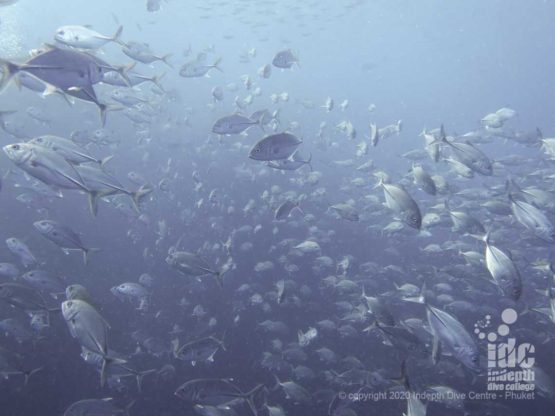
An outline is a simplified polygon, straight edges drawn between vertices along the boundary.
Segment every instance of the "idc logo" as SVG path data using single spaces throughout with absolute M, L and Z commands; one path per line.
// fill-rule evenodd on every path
M 527 391 L 534 390 L 534 374 L 533 367 L 535 363 L 534 355 L 535 351 L 534 345 L 525 342 L 517 344 L 516 339 L 509 336 L 511 326 L 517 322 L 518 314 L 513 308 L 506 308 L 501 315 L 501 322 L 494 331 L 485 332 L 492 327 L 491 316 L 487 315 L 484 320 L 475 324 L 475 333 L 479 339 L 488 341 L 487 347 L 488 369 L 488 391 Z

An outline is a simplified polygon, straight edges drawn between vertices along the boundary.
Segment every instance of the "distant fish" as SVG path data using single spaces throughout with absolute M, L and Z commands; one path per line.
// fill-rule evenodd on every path
M 116 42 L 114 43 L 124 44 L 120 39 L 123 29 L 121 25 L 113 36 L 106 36 L 99 33 L 86 26 L 70 25 L 59 27 L 54 36 L 56 41 L 65 45 L 81 49 L 97 49 L 110 42 Z
M 162 61 L 171 67 L 171 65 L 168 60 L 172 54 L 168 54 L 161 56 L 157 55 L 151 50 L 149 44 L 131 41 L 124 45 L 121 51 L 126 55 L 135 60 L 142 63 L 148 64 L 152 63 L 156 61 Z
M 252 126 L 257 125 L 261 127 L 261 119 L 255 120 L 240 114 L 234 114 L 225 116 L 218 119 L 214 124 L 212 128 L 212 132 L 221 135 L 226 135 L 239 134 L 243 132 Z
M 17 238 L 11 237 L 6 240 L 6 243 L 10 251 L 17 256 L 18 256 L 25 268 L 33 265 L 37 263 L 37 260 L 29 248 L 24 242 Z
M 275 67 L 283 69 L 289 69 L 295 64 L 299 65 L 299 61 L 297 57 L 293 53 L 290 49 L 288 49 L 277 52 L 272 61 L 272 63 Z
M 148 12 L 155 12 L 160 10 L 161 8 L 161 6 L 162 0 L 147 0 L 146 4 L 146 8 Z
M 191 78 L 207 76 L 208 72 L 212 69 L 215 69 L 221 72 L 224 72 L 219 65 L 220 65 L 222 58 L 218 58 L 212 65 L 205 65 L 202 61 L 196 60 L 185 63 L 181 68 L 179 72 L 179 75 L 186 78 Z
M 33 223 L 34 226 L 40 234 L 57 245 L 67 254 L 68 250 L 80 250 L 83 254 L 83 260 L 86 266 L 88 262 L 88 254 L 92 251 L 98 251 L 98 249 L 93 249 L 85 247 L 81 240 L 80 236 L 68 226 L 51 220 L 41 220 Z
M 290 201 L 292 200 L 288 200 L 284 202 L 275 210 L 274 215 L 274 219 L 277 220 L 282 220 L 288 218 L 291 214 L 294 209 L 298 209 L 302 214 L 303 212 L 298 201 L 296 202 Z

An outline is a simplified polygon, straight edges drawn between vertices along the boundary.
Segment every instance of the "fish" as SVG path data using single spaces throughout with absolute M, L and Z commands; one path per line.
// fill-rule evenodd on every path
M 416 229 L 420 229 L 422 224 L 422 216 L 419 208 L 417 204 L 408 193 L 406 190 L 399 185 L 385 183 L 381 177 L 377 186 L 382 187 L 385 199 L 385 205 L 400 217 L 401 220 L 406 224 Z
M 125 409 L 121 409 L 116 407 L 111 398 L 106 398 L 102 399 L 85 399 L 74 402 L 64 411 L 63 416 L 72 416 L 101 415 L 106 416 L 129 415 L 128 411 L 131 406 L 129 406 Z
M 84 286 L 77 284 L 73 284 L 68 286 L 67 285 L 65 292 L 67 300 L 80 300 L 86 302 L 92 306 L 94 306 L 94 302 L 91 297 L 88 291 Z
M 408 301 L 424 304 L 426 311 L 428 323 L 434 338 L 432 357 L 435 364 L 439 359 L 440 351 L 440 346 L 442 346 L 467 368 L 476 373 L 481 372 L 479 350 L 475 340 L 468 332 L 462 323 L 449 313 L 428 304 L 425 297 L 425 287 L 423 287 L 420 296 L 415 298 L 404 298 Z
M 308 166 L 311 172 L 313 170 L 312 163 L 312 154 L 309 154 L 308 158 L 304 159 L 301 155 L 299 150 L 297 148 L 293 154 L 286 159 L 274 160 L 268 161 L 266 165 L 274 169 L 285 171 L 294 171 L 299 169 L 303 166 Z
M 171 250 L 165 260 L 169 266 L 186 276 L 197 277 L 208 275 L 214 276 L 221 288 L 223 285 L 223 274 L 219 271 L 213 270 L 209 264 L 197 254 L 183 251 Z
M 257 73 L 260 78 L 266 79 L 270 78 L 272 70 L 272 66 L 270 64 L 266 64 L 264 65 L 258 69 Z
M 102 388 L 106 381 L 106 367 L 113 363 L 125 363 L 126 361 L 122 359 L 111 357 L 108 350 L 107 338 L 108 324 L 95 308 L 86 302 L 78 299 L 67 300 L 62 303 L 62 314 L 67 324 L 72 337 L 77 339 L 83 348 L 102 357 L 102 364 L 100 376 L 100 382 Z
M 51 135 L 45 135 L 36 137 L 28 141 L 28 143 L 43 147 L 58 153 L 67 161 L 73 164 L 76 164 L 92 162 L 104 166 L 114 156 L 109 156 L 103 159 L 99 159 L 89 154 L 87 150 L 83 148 L 73 141 L 69 139 Z
M 302 141 L 292 134 L 287 132 L 283 132 L 267 136 L 257 142 L 251 149 L 249 153 L 249 158 L 260 161 L 271 161 L 287 159 L 293 154 Z
M 243 132 L 252 126 L 257 125 L 262 128 L 261 119 L 255 120 L 253 121 L 252 119 L 240 114 L 234 114 L 222 117 L 217 120 L 212 127 L 212 132 L 221 135 L 228 135 L 239 134 Z
M 456 160 L 463 164 L 473 171 L 482 175 L 489 176 L 493 175 L 493 168 L 491 160 L 481 151 L 469 142 L 456 142 L 452 140 L 448 140 L 442 125 L 441 130 L 441 142 L 446 144 L 452 150 Z
M 131 41 L 125 44 L 122 48 L 122 52 L 129 57 L 140 63 L 149 64 L 158 61 L 162 61 L 167 65 L 171 67 L 173 66 L 169 63 L 169 59 L 172 55 L 172 53 L 161 56 L 155 54 L 147 43 L 143 43 Z
M 43 270 L 31 270 L 23 274 L 20 278 L 22 280 L 37 290 L 44 291 L 54 295 L 56 295 L 64 293 L 64 286 L 63 281 L 59 278 L 53 276 L 49 273 Z
M 414 179 L 414 183 L 423 190 L 427 193 L 431 195 L 436 195 L 437 191 L 435 183 L 432 178 L 421 166 L 417 165 L 412 165 L 412 172 Z
M 359 221 L 360 217 L 358 212 L 352 204 L 346 203 L 341 203 L 330 206 L 330 209 L 337 213 L 340 217 L 349 221 L 355 222 Z
M 277 207 L 274 213 L 274 219 L 278 221 L 286 219 L 290 216 L 293 210 L 298 209 L 303 215 L 304 213 L 300 207 L 300 201 L 294 202 L 290 200 L 286 200 L 281 204 Z
M 39 263 L 29 248 L 24 242 L 17 238 L 12 237 L 5 240 L 9 250 L 14 254 L 18 256 L 24 267 L 29 267 Z
M 180 346 L 177 340 L 174 344 L 174 356 L 178 359 L 189 362 L 194 366 L 200 362 L 214 362 L 214 356 L 220 349 L 225 351 L 226 349 L 223 341 L 211 336 L 203 338 L 197 339 Z
M 555 242 L 555 228 L 545 214 L 533 205 L 515 198 L 511 192 L 508 196 L 509 197 L 510 205 L 512 213 L 519 223 L 531 232 L 537 237 L 548 243 L 552 243 Z
M 54 188 L 73 189 L 83 190 L 89 193 L 89 189 L 85 184 L 79 173 L 76 171 L 76 167 L 70 164 L 63 156 L 56 152 L 47 148 L 29 143 L 17 143 L 4 146 L 3 150 L 10 160 L 18 167 L 30 175 L 38 179 L 42 182 Z
M 89 195 L 89 206 L 91 214 L 96 215 L 98 208 L 98 199 L 111 195 L 122 194 L 126 195 L 130 197 L 134 208 L 136 212 L 140 212 L 140 206 L 141 202 L 146 196 L 152 192 L 152 189 L 147 186 L 141 186 L 137 191 L 132 191 L 125 188 L 116 178 L 105 171 L 100 166 L 94 165 L 75 165 L 74 168 L 82 179 Z
M 13 280 L 18 276 L 20 275 L 20 272 L 18 268 L 14 264 L 10 263 L 2 262 L 4 263 L 0 263 L 0 276 L 2 277 L 6 277 Z
M 186 382 L 177 388 L 175 392 L 176 396 L 185 401 L 194 404 L 219 406 L 226 404 L 234 400 L 239 399 L 244 400 L 248 405 L 253 414 L 257 414 L 253 400 L 255 395 L 263 388 L 263 385 L 258 385 L 249 392 L 244 392 L 235 385 L 232 380 L 222 379 L 194 379 Z
M 276 386 L 275 389 L 280 388 L 282 389 L 286 396 L 286 398 L 298 404 L 309 404 L 312 400 L 312 396 L 304 387 L 297 383 L 293 381 L 289 381 L 281 382 L 278 377 L 274 373 L 274 378 L 276 382 Z
M 0 81 L 0 91 L 6 87 L 15 75 L 21 72 L 27 73 L 66 94 L 96 104 L 100 111 L 102 123 L 104 125 L 106 111 L 113 108 L 98 101 L 93 85 L 102 81 L 104 74 L 113 71 L 117 71 L 125 78 L 126 67 L 117 68 L 94 56 L 86 53 L 73 50 L 51 47 L 21 64 L 16 63 L 5 60 L 0 60 L 0 68 L 2 68 L 2 77 Z
M 90 252 L 100 251 L 96 248 L 88 248 L 84 246 L 79 235 L 68 226 L 52 220 L 40 220 L 33 223 L 36 230 L 43 236 L 57 245 L 67 254 L 69 250 L 78 250 L 82 252 L 84 264 L 88 265 L 88 256 Z
M 324 103 L 321 107 L 322 108 L 323 108 L 327 111 L 325 112 L 330 112 L 333 110 L 334 106 L 334 101 L 332 97 L 327 97 Z
M 511 259 L 507 254 L 497 247 L 491 244 L 490 239 L 490 233 L 486 233 L 481 238 L 486 245 L 485 254 L 485 263 L 488 271 L 496 284 L 504 295 L 516 302 L 521 297 L 523 286 L 520 273 Z
M 219 72 L 223 72 L 220 65 L 222 59 L 218 58 L 212 65 L 207 65 L 203 62 L 198 60 L 190 61 L 182 65 L 182 66 L 179 72 L 179 75 L 186 78 L 190 78 L 203 77 L 207 75 L 210 70 L 215 69 L 219 71 Z
M 299 61 L 297 57 L 293 53 L 290 49 L 286 49 L 280 51 L 276 53 L 272 60 L 272 65 L 278 68 L 283 69 L 290 69 L 293 65 L 297 64 L 299 67 Z
M 146 5 L 146 10 L 149 12 L 155 12 L 160 10 L 161 8 L 161 6 L 162 0 L 147 0 Z
M 66 25 L 58 28 L 55 33 L 54 37 L 56 41 L 67 46 L 80 49 L 97 49 L 111 42 L 117 43 L 121 45 L 125 43 L 120 40 L 123 29 L 123 25 L 119 27 L 113 36 L 106 36 L 99 33 L 89 27 L 74 25 Z

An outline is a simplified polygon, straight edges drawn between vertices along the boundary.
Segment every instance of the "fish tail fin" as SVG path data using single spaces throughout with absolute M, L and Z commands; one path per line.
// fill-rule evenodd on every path
M 138 392 L 141 393 L 142 391 L 142 385 L 144 377 L 149 374 L 155 373 L 158 370 L 154 369 L 149 369 L 151 370 L 139 371 L 135 372 L 135 376 L 137 385 Z
M 227 330 L 225 330 L 222 335 L 220 342 L 221 348 L 225 351 L 227 351 L 225 343 L 225 338 L 227 334 Z
M 103 358 L 100 376 L 101 380 L 100 379 L 101 388 L 105 386 L 106 380 L 106 368 L 110 365 L 115 364 L 119 365 L 124 364 L 127 362 L 126 360 L 112 357 L 108 356 L 104 356 Z
M 97 216 L 98 206 L 98 200 L 101 196 L 100 192 L 93 191 L 88 194 L 89 208 L 89 210 L 93 216 Z
M 124 411 L 124 415 L 129 416 L 130 414 L 130 409 L 135 405 L 136 401 L 137 400 L 132 400 L 131 402 L 127 404 L 123 410 Z M 140 390 L 139 391 L 140 393 Z
M 438 142 L 441 142 L 449 144 L 449 142 L 447 139 L 447 137 L 445 131 L 444 126 L 445 125 L 441 124 L 440 129 Z
M 389 378 L 389 380 L 399 384 L 403 386 L 407 391 L 411 391 L 411 389 L 407 373 L 406 364 L 406 359 L 402 359 L 404 360 L 401 363 L 401 372 L 400 377 L 394 378 Z
M 22 67 L 20 65 L 13 63 L 9 61 L 0 59 L 0 68 L 2 73 L 2 77 L 0 79 L 0 92 L 4 90 L 7 87 L 14 76 L 16 74 L 20 71 Z
M 373 189 L 376 189 L 382 187 L 384 185 L 384 181 L 383 176 L 379 176 L 378 181 L 379 182 L 375 185 L 374 185 Z
M 313 167 L 311 161 L 312 163 L 312 153 L 310 153 L 307 161 L 306 162 L 306 163 L 309 167 L 311 172 L 313 172 Z
M 304 211 L 300 205 L 300 201 L 297 201 L 295 207 L 295 209 L 299 210 L 302 215 L 306 215 Z
M 258 385 L 253 388 L 253 389 L 249 391 L 244 394 L 244 397 L 253 415 L 257 415 L 258 414 L 257 407 L 255 403 L 255 397 L 260 391 L 264 391 L 265 387 L 264 384 L 258 384 Z
M 171 53 L 167 53 L 169 54 L 163 55 L 164 56 L 160 57 L 160 60 L 173 69 L 175 67 L 169 62 L 169 58 L 173 56 L 173 54 Z
M 100 167 L 104 167 L 106 163 L 108 163 L 114 156 L 115 155 L 110 155 L 104 158 L 99 161 Z
M 91 253 L 93 253 L 101 251 L 101 249 L 99 248 L 84 248 L 82 249 L 84 265 L 88 265 L 89 255 Z
M 40 371 L 43 369 L 43 366 L 36 368 L 29 371 L 22 371 L 22 372 L 24 376 L 24 385 L 27 386 L 30 378 L 31 376 Z
M 378 326 L 378 322 L 376 319 L 372 322 L 373 323 L 364 329 L 363 328 L 363 332 L 370 332 L 375 329 L 380 329 L 379 324 Z
M 166 72 L 163 72 L 162 74 L 156 75 L 149 79 L 152 83 L 153 83 L 163 92 L 165 92 L 165 90 L 160 82 L 162 78 L 164 78 L 166 74 Z
M 141 186 L 137 191 L 130 194 L 132 198 L 133 204 L 137 212 L 140 212 L 140 205 L 144 197 L 152 192 L 152 188 L 147 187 L 145 186 Z
M 467 235 L 478 240 L 480 240 L 487 244 L 489 244 L 490 238 L 490 231 L 488 231 L 484 234 L 465 234 Z
M 128 46 L 121 40 L 121 36 L 123 31 L 123 25 L 120 25 L 116 32 L 111 39 L 112 41 L 121 45 L 122 46 Z
M 402 121 L 403 120 L 398 120 L 397 124 L 396 125 L 396 134 L 399 135 L 401 133 L 403 124 Z
M 105 126 L 106 122 L 106 114 L 109 112 L 116 111 L 120 111 L 124 108 L 118 105 L 110 104 L 97 103 L 98 107 L 99 107 L 102 126 L 103 127 Z
M 275 391 L 279 389 L 281 384 L 281 382 L 277 375 L 273 374 L 274 379 L 275 383 L 275 384 L 271 389 L 271 391 Z
M 221 289 L 223 289 L 223 276 L 225 273 L 224 271 L 223 273 L 219 271 L 214 275 L 216 280 L 216 281 Z
M 179 355 L 178 352 L 180 348 L 180 342 L 178 338 L 176 336 L 176 338 L 171 340 L 171 352 L 174 358 L 178 358 Z
M 264 114 L 260 114 L 260 117 L 259 115 L 258 119 L 253 120 L 256 125 L 264 132 L 265 132 L 265 129 L 263 123 Z
M 214 63 L 213 65 L 212 65 L 214 69 L 216 69 L 221 72 L 224 72 L 222 68 L 220 66 L 222 59 L 222 57 L 219 57 Z

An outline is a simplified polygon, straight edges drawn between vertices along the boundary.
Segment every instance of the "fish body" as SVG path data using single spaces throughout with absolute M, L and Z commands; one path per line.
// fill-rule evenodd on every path
M 81 49 L 97 49 L 110 42 L 122 43 L 120 39 L 123 29 L 121 25 L 113 36 L 105 36 L 88 27 L 75 25 L 66 25 L 57 29 L 54 37 L 56 41 L 70 47 Z
M 285 132 L 267 136 L 257 142 L 251 149 L 249 153 L 249 158 L 260 161 L 271 161 L 287 159 L 293 154 L 302 141 L 292 134 Z

